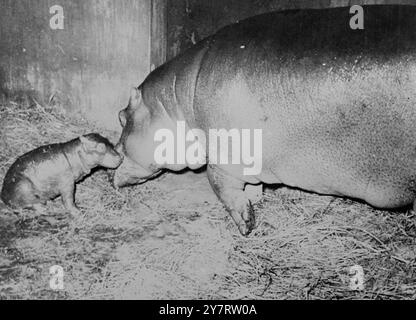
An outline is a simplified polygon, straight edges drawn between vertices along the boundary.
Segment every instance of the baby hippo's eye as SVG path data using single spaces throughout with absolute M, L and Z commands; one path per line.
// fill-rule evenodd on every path
M 97 151 L 101 153 L 107 152 L 106 151 L 106 146 L 102 143 L 98 143 L 96 149 L 97 147 Z

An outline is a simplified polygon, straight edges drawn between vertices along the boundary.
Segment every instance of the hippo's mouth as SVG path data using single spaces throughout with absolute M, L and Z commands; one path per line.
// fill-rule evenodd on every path
M 114 171 L 110 177 L 113 187 L 120 188 L 133 185 L 142 184 L 149 180 L 154 178 L 162 173 L 163 170 L 159 168 L 146 169 L 137 163 L 125 157 L 121 165 Z
M 150 180 L 155 178 L 160 175 L 163 171 L 164 170 L 160 169 L 149 176 L 144 178 L 138 178 L 137 182 L 133 184 L 142 184 Z

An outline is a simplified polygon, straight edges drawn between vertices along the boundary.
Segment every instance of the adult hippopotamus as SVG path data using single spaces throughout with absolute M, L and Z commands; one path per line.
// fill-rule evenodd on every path
M 207 149 L 207 176 L 212 187 L 244 236 L 254 228 L 254 215 L 251 202 L 244 192 L 245 185 L 268 184 L 283 184 L 322 194 L 329 194 L 361 199 L 377 208 L 396 208 L 414 203 L 416 196 L 416 6 L 364 6 L 364 29 L 350 29 L 350 7 L 318 10 L 298 10 L 270 13 L 254 17 L 226 27 L 195 45 L 182 54 L 153 71 L 138 88 L 132 90 L 128 106 L 118 114 L 124 129 L 116 149 L 124 155 L 124 161 L 114 174 L 114 183 L 117 187 L 146 181 L 165 169 L 178 170 L 188 167 L 194 169 L 203 164 L 158 164 L 154 158 L 154 150 L 160 143 L 155 140 L 155 133 L 162 128 L 169 128 L 175 131 L 175 124 L 182 120 L 188 128 L 198 128 L 207 133 L 210 128 L 262 129 L 262 171 L 254 175 L 243 175 L 241 170 L 244 165 L 211 163 Z

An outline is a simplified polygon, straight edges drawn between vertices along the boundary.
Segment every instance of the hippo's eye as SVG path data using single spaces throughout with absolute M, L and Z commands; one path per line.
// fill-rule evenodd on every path
M 122 127 L 124 127 L 126 123 L 126 117 L 125 110 L 121 110 L 119 113 L 119 120 Z

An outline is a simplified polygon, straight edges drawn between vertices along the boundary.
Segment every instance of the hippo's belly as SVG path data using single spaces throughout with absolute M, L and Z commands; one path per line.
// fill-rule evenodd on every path
M 380 99 L 366 105 L 365 111 L 357 102 L 346 106 L 343 113 L 326 110 L 327 117 L 303 116 L 301 121 L 290 120 L 290 126 L 284 126 L 283 131 L 275 130 L 276 134 L 273 139 L 264 141 L 263 162 L 263 169 L 273 172 L 279 182 L 319 193 L 340 195 L 362 199 L 377 207 L 389 208 L 402 206 L 412 203 L 416 197 L 416 130 L 414 124 L 416 120 L 415 108 L 399 96 L 389 99 L 389 103 L 380 104 Z M 365 99 L 361 97 L 354 97 L 362 103 Z
M 345 159 L 349 159 L 350 154 L 345 153 L 345 158 L 341 158 L 339 162 L 329 155 L 327 150 L 320 149 L 317 153 L 317 157 L 310 157 L 306 158 L 299 155 L 294 155 L 291 157 L 286 157 L 286 160 L 272 167 L 263 169 L 268 170 L 274 173 L 277 182 L 322 194 L 345 196 L 362 199 L 376 207 L 385 208 L 391 208 L 404 206 L 413 202 L 416 197 L 416 178 L 414 174 L 416 171 L 416 166 L 408 163 L 403 166 L 388 166 L 380 167 L 369 157 L 361 163 L 358 162 L 350 163 Z M 387 162 L 390 159 L 383 159 L 379 158 L 378 161 Z M 309 152 L 306 148 L 305 152 Z

